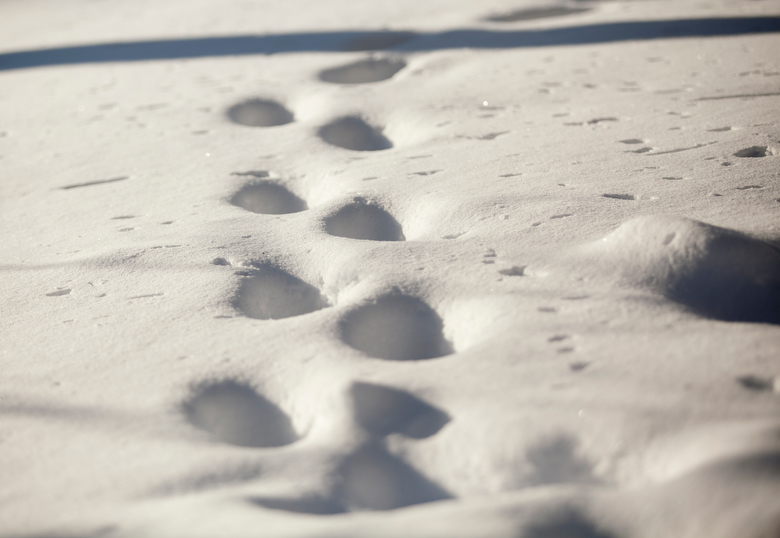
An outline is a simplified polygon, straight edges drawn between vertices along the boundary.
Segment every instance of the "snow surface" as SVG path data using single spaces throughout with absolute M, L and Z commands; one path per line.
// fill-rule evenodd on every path
M 399 0 L 392 2 L 285 0 L 6 0 L 0 4 L 0 212 L 2 223 L 0 327 L 0 535 L 4 538 L 353 537 L 776 538 L 780 532 L 780 1 L 617 0 L 613 1 Z

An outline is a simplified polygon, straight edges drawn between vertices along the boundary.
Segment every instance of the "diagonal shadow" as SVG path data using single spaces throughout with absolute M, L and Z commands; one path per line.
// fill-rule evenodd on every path
M 708 37 L 780 32 L 780 17 L 745 17 L 741 18 L 712 18 L 621 22 L 536 30 L 501 31 L 466 29 L 434 33 L 353 31 L 296 33 L 271 35 L 253 35 L 110 43 L 12 52 L 0 54 L 0 71 L 46 66 L 108 62 L 128 62 L 135 61 L 308 52 L 326 52 L 391 49 L 409 52 L 461 48 L 485 49 L 575 45 L 670 38 Z

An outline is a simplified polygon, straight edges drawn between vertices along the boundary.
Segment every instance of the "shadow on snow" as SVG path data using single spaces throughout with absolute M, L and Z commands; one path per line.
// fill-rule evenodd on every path
M 489 49 L 576 45 L 670 38 L 708 37 L 779 32 L 780 28 L 780 17 L 750 17 L 746 18 L 714 18 L 621 22 L 536 30 L 501 31 L 465 29 L 436 33 L 353 31 L 297 33 L 290 34 L 233 36 L 111 43 L 0 53 L 0 70 L 8 70 L 56 65 L 108 62 L 123 62 L 153 60 L 308 52 L 324 52 L 391 49 L 403 52 L 410 52 L 460 48 Z

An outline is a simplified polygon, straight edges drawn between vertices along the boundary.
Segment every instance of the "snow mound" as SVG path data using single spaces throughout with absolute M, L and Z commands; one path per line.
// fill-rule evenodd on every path
M 599 258 L 597 262 L 606 274 L 616 272 L 624 283 L 654 291 L 691 308 L 705 316 L 726 321 L 780 323 L 780 250 L 772 245 L 735 231 L 680 217 L 648 215 L 630 220 L 602 239 L 593 247 Z

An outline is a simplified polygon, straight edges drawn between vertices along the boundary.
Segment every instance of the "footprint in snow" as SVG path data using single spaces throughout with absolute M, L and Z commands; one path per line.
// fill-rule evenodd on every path
M 405 239 L 401 226 L 392 215 L 380 207 L 361 198 L 356 198 L 353 202 L 340 208 L 324 220 L 325 230 L 329 235 L 353 239 L 376 241 L 404 241 Z
M 379 151 L 388 149 L 392 147 L 391 141 L 384 136 L 380 129 L 368 125 L 363 119 L 353 116 L 349 116 L 334 120 L 319 129 L 319 135 L 322 140 L 332 145 L 354 151 Z
M 370 59 L 361 60 L 346 65 L 325 70 L 319 73 L 319 79 L 325 82 L 341 84 L 361 84 L 377 82 L 389 79 L 405 67 L 406 63 L 402 59 L 384 58 L 368 58 Z
M 251 127 L 268 127 L 284 125 L 290 123 L 294 120 L 293 114 L 280 104 L 272 100 L 260 99 L 253 99 L 231 106 L 227 111 L 227 115 L 230 120 L 238 124 Z
M 264 214 L 285 214 L 294 213 L 306 210 L 307 206 L 305 202 L 282 185 L 269 181 L 257 181 L 245 185 L 231 197 L 230 202 L 234 205 L 255 213 Z
M 348 313 L 341 322 L 341 332 L 344 342 L 371 357 L 399 361 L 432 359 L 453 353 L 451 345 L 445 339 L 442 332 L 443 322 L 436 312 L 420 299 L 410 296 L 397 293 L 392 293 L 381 297 L 373 302 L 362 305 Z
M 287 415 L 278 407 L 243 381 L 229 380 L 203 382 L 193 387 L 191 396 L 182 403 L 181 409 L 187 420 L 194 426 L 209 433 L 215 440 L 234 445 L 250 447 L 275 447 L 287 445 L 296 441 L 298 437 Z
M 310 313 L 327 306 L 327 302 L 317 288 L 286 272 L 276 267 L 266 265 L 246 274 L 250 276 L 241 280 L 234 302 L 237 309 L 244 313 L 247 317 L 264 320 L 277 320 Z
M 411 438 L 422 439 L 434 435 L 451 420 L 447 414 L 414 396 L 404 391 L 376 384 L 355 381 L 349 390 L 352 401 L 355 420 L 362 428 L 376 438 L 381 438 L 394 433 L 399 433 Z

